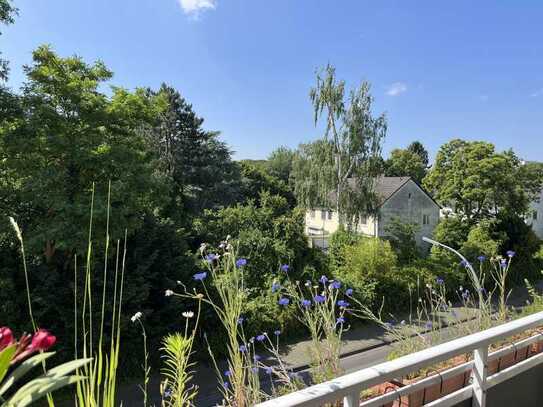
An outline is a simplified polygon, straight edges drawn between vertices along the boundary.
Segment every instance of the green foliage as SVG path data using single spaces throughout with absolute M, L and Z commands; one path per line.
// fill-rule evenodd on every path
M 218 242 L 230 235 L 235 241 L 240 252 L 244 253 L 248 260 L 245 275 L 245 279 L 248 287 L 266 289 L 270 286 L 274 273 L 278 270 L 281 264 L 289 264 L 293 273 L 301 273 L 306 263 L 306 259 L 310 252 L 304 232 L 304 213 L 300 210 L 291 211 L 285 198 L 264 192 L 260 196 L 258 206 L 254 201 L 214 211 L 206 211 L 203 217 L 195 223 L 195 227 L 204 242 Z
M 424 166 L 427 168 L 429 164 L 429 156 L 428 152 L 420 141 L 414 141 L 407 147 L 407 151 L 418 155 Z
M 270 174 L 288 184 L 292 170 L 293 161 L 296 153 L 292 150 L 287 147 L 281 146 L 276 149 L 268 156 L 267 163 L 267 167 Z
M 489 258 L 497 256 L 506 238 L 503 233 L 495 233 L 495 225 L 487 221 L 483 221 L 472 228 L 469 232 L 466 241 L 462 244 L 460 252 L 468 259 L 475 260 L 478 256 L 483 255 Z
M 380 302 L 381 298 L 378 294 L 383 284 L 392 276 L 397 265 L 397 257 L 389 242 L 376 238 L 363 238 L 358 242 L 351 246 L 346 246 L 343 251 L 343 264 L 335 270 L 335 277 L 354 289 L 355 295 L 362 303 L 371 304 L 376 304 Z
M 159 110 L 154 125 L 147 130 L 149 143 L 155 157 L 153 165 L 169 187 L 168 192 L 162 199 L 163 216 L 174 219 L 179 225 L 198 215 L 203 209 L 220 207 L 234 202 L 238 192 L 239 176 L 238 169 L 230 157 L 230 152 L 226 144 L 218 139 L 219 132 L 207 131 L 203 129 L 204 120 L 197 115 L 190 104 L 175 89 L 163 83 L 158 92 L 146 91 L 157 104 Z
M 32 369 L 39 366 L 44 366 L 43 363 L 49 358 L 53 356 L 56 352 L 41 353 L 23 361 L 7 376 L 8 370 L 16 354 L 17 345 L 13 344 L 0 351 L 0 399 L 3 407 L 27 406 L 39 400 L 52 392 L 61 388 L 82 381 L 84 377 L 77 375 L 71 375 L 72 372 L 77 371 L 92 361 L 89 359 L 79 359 L 68 362 L 48 370 L 42 375 L 29 381 L 25 384 L 21 384 L 21 379 Z M 13 389 L 14 385 L 19 385 L 18 389 L 10 393 L 10 389 Z
M 140 225 L 140 215 L 153 199 L 158 189 L 143 138 L 137 130 L 153 111 L 153 104 L 140 90 L 132 94 L 116 87 L 111 98 L 98 91 L 99 86 L 113 75 L 100 61 L 90 66 L 77 57 L 61 58 L 45 45 L 33 52 L 33 65 L 24 68 L 29 81 L 25 83 L 20 101 L 21 114 L 0 127 L 0 149 L 5 157 L 1 164 L 3 172 L 17 176 L 16 182 L 10 183 L 2 195 L 13 194 L 26 205 L 21 208 L 3 207 L 1 212 L 16 215 L 28 235 L 29 253 L 44 254 L 48 262 L 69 263 L 75 254 L 85 252 L 89 214 L 89 191 L 95 181 L 96 213 L 101 222 L 95 227 L 103 232 L 105 228 L 108 180 L 112 182 L 111 213 L 118 221 L 111 233 L 112 238 L 122 238 L 125 228 L 132 232 Z
M 435 163 L 424 180 L 425 187 L 432 192 L 437 201 L 446 206 L 454 206 L 454 211 L 471 226 L 481 220 L 494 218 L 503 211 L 521 216 L 526 215 L 530 203 L 536 195 L 540 193 L 543 179 L 541 171 L 532 167 L 524 166 L 512 150 L 500 153 L 496 152 L 493 144 L 479 141 L 471 142 L 457 139 L 443 145 L 438 152 Z
M 0 0 L 0 24 L 4 24 L 6 25 L 14 23 L 14 17 L 17 13 L 17 9 L 12 4 L 11 0 Z M 4 81 L 7 80 L 9 69 L 7 60 L 0 58 L 0 81 Z
M 344 263 L 344 248 L 348 246 L 353 246 L 363 238 L 358 234 L 354 232 L 347 230 L 341 226 L 336 232 L 331 235 L 329 239 L 328 256 L 331 269 L 334 270 L 343 265 Z
M 326 204 L 334 208 L 340 215 L 340 225 L 352 220 L 357 221 L 360 216 L 375 210 L 377 199 L 373 190 L 373 184 L 379 168 L 376 164 L 376 158 L 381 156 L 381 143 L 386 133 L 387 125 L 385 115 L 374 117 L 372 113 L 373 98 L 370 93 L 370 85 L 364 81 L 359 88 L 351 90 L 348 97 L 345 96 L 345 83 L 336 79 L 335 68 L 328 64 L 325 69 L 317 73 L 316 86 L 309 91 L 314 110 L 315 125 L 324 113 L 326 124 L 324 137 L 311 145 L 302 147 L 294 173 L 295 191 L 298 202 L 306 208 Z
M 386 176 L 409 176 L 418 183 L 421 183 L 426 174 L 426 165 L 420 155 L 407 149 L 406 150 L 400 149 L 394 149 L 391 153 L 390 158 L 385 163 L 386 168 L 385 173 Z
M 268 174 L 268 172 L 254 165 L 242 161 L 240 164 L 241 179 L 240 194 L 243 199 L 241 200 L 253 200 L 257 202 L 259 201 L 261 193 L 266 192 L 272 195 L 278 195 L 286 199 L 290 207 L 295 207 L 295 199 L 287 183 L 280 179 Z
M 400 218 L 393 218 L 386 228 L 387 237 L 396 253 L 400 264 L 407 264 L 419 257 L 420 253 L 415 239 L 415 235 L 419 230 L 419 226 L 415 224 L 402 222 Z

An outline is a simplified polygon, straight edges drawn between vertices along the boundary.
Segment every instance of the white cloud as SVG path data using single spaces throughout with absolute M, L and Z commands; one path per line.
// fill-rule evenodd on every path
M 534 92 L 530 95 L 532 97 L 536 97 L 543 96 L 543 88 L 540 89 Z
M 401 82 L 396 82 L 391 84 L 388 88 L 386 92 L 387 95 L 392 96 L 397 96 L 407 91 L 407 86 L 405 83 Z
M 216 0 L 178 0 L 185 14 L 190 15 L 197 17 L 200 12 L 207 10 L 211 10 L 216 8 Z

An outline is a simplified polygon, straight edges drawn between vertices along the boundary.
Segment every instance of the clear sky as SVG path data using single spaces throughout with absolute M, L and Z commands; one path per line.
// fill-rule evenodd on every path
M 31 61 L 31 50 L 46 42 L 62 55 L 78 54 L 89 62 L 100 58 L 115 74 L 111 83 L 129 88 L 140 86 L 158 87 L 163 81 L 177 88 L 206 120 L 205 128 L 220 131 L 236 153 L 235 158 L 263 158 L 278 145 L 296 146 L 319 135 L 313 124 L 308 92 L 314 81 L 314 69 L 330 62 L 336 66 L 338 75 L 353 86 L 366 79 L 372 83 L 376 112 L 387 112 L 389 123 L 385 152 L 419 138 L 434 155 L 441 144 L 454 137 L 492 141 L 501 149 L 513 148 L 523 158 L 543 161 L 543 1 L 482 1 L 244 0 L 14 0 L 21 12 L 14 25 L 4 29 L 0 41 L 0 49 L 11 62 L 11 87 L 18 88 L 24 79 L 20 66 Z

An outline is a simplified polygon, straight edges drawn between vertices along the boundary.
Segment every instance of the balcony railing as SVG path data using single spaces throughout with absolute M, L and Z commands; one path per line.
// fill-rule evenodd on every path
M 421 389 L 467 371 L 471 369 L 471 380 L 467 386 L 425 405 L 430 406 L 453 406 L 472 398 L 472 406 L 485 407 L 488 389 L 543 363 L 543 353 L 539 353 L 498 372 L 490 376 L 488 374 L 488 362 L 512 351 L 543 340 L 543 334 L 537 334 L 512 345 L 489 354 L 489 345 L 531 329 L 543 326 L 543 311 L 468 336 L 457 339 L 368 368 L 363 369 L 305 389 L 261 403 L 257 407 L 298 407 L 321 406 L 327 403 L 343 402 L 343 407 L 373 407 L 382 406 Z M 361 402 L 360 397 L 361 392 L 375 386 L 401 377 L 418 370 L 473 351 L 473 360 L 436 375 L 431 376 L 373 399 Z

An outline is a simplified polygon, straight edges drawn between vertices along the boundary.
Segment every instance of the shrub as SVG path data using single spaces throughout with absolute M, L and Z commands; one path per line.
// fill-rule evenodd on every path
M 366 304 L 374 304 L 376 300 L 380 301 L 380 297 L 376 297 L 376 288 L 385 286 L 390 280 L 397 265 L 397 257 L 392 248 L 390 242 L 382 240 L 378 238 L 363 238 L 354 245 L 344 247 L 342 252 L 343 258 L 343 264 L 335 270 L 335 278 L 339 279 L 353 288 L 359 301 Z
M 393 218 L 387 227 L 386 232 L 389 236 L 388 240 L 390 241 L 392 246 L 396 253 L 400 264 L 407 264 L 419 257 L 420 253 L 415 238 L 415 234 L 419 231 L 420 227 L 416 224 L 403 222 L 398 218 Z

